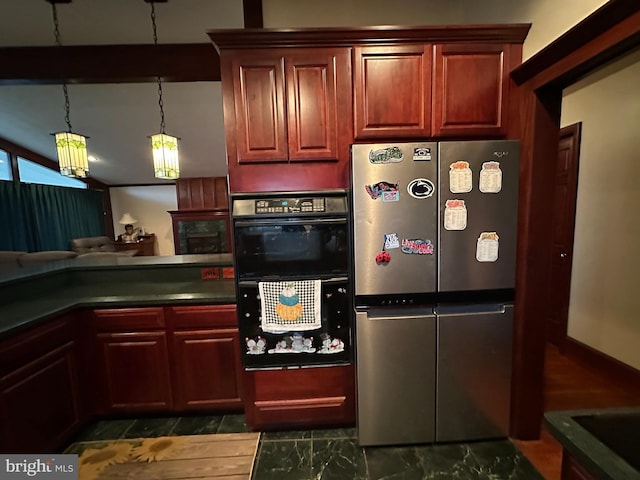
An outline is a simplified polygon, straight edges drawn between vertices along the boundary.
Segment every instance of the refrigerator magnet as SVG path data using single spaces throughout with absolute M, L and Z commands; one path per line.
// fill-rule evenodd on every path
M 380 181 L 372 185 L 365 185 L 365 189 L 368 195 L 374 200 L 380 198 L 384 201 L 398 201 L 399 197 L 398 187 L 398 183 L 393 183 L 384 181 Z
M 406 254 L 433 255 L 434 251 L 433 243 L 429 240 L 425 239 L 403 239 L 402 244 L 401 251 Z
M 472 180 L 472 170 L 470 169 L 469 162 L 465 161 L 456 161 L 450 165 L 449 178 L 450 193 L 467 193 L 471 191 L 473 183 Z
M 370 150 L 369 155 L 369 159 L 370 163 L 374 164 L 395 163 L 401 162 L 403 159 L 403 153 L 401 149 L 396 146 L 391 147 L 383 148 L 380 149 Z
M 434 183 L 428 179 L 424 178 L 415 178 L 409 182 L 407 187 L 407 191 L 413 198 L 422 199 L 427 198 L 432 196 L 435 190 Z
M 399 237 L 398 237 L 397 233 L 386 233 L 388 234 L 384 234 L 384 245 L 383 250 L 398 248 L 400 247 Z
M 444 228 L 447 230 L 459 231 L 460 230 L 465 230 L 467 226 L 467 211 L 464 200 L 450 199 L 445 202 L 444 221 Z
M 418 148 L 414 148 L 413 155 L 413 160 L 416 161 L 431 161 L 432 158 L 431 153 L 431 149 L 428 147 L 416 147 Z
M 502 183 L 502 173 L 499 162 L 492 161 L 482 163 L 482 168 L 479 177 L 479 190 L 483 193 L 498 193 L 501 191 Z
M 498 260 L 499 242 L 499 237 L 496 232 L 482 232 L 477 241 L 476 258 L 478 262 L 494 262 Z

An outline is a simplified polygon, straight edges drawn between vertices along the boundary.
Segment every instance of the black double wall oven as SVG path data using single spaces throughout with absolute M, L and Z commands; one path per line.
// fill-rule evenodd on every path
M 349 256 L 350 234 L 347 192 L 343 190 L 319 191 L 231 194 L 233 249 L 238 305 L 238 319 L 243 365 L 247 369 L 289 368 L 350 363 L 352 358 L 352 310 L 349 277 Z

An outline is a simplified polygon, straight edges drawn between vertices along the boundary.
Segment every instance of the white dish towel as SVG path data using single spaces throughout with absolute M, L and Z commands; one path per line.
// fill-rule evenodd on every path
M 321 327 L 321 280 L 305 280 L 303 281 L 269 282 L 258 282 L 262 314 L 261 321 L 262 331 L 269 333 L 281 333 L 291 331 L 304 331 L 317 329 Z

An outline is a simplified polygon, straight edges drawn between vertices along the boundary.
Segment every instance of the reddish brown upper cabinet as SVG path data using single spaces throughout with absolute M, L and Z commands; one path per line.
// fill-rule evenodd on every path
M 350 48 L 274 48 L 273 49 L 221 50 L 221 68 L 230 191 L 292 190 L 347 187 L 346 168 L 352 136 L 351 67 Z
M 228 210 L 229 205 L 228 201 L 226 177 L 197 177 L 193 178 L 183 178 L 176 180 L 177 201 L 178 211 L 191 210 Z
M 354 133 L 357 140 L 407 138 L 415 137 L 426 138 L 431 135 L 431 81 L 432 47 L 428 44 L 371 47 L 355 47 L 353 52 L 354 74 Z
M 508 134 L 507 124 L 510 82 L 509 72 L 521 62 L 521 45 L 509 44 L 452 43 L 436 45 L 434 59 L 434 91 L 432 113 L 432 129 L 433 137 L 502 137 Z

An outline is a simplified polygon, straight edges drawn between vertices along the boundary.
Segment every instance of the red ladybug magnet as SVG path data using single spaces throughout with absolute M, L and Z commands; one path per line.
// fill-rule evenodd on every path
M 390 262 L 391 258 L 389 253 L 385 251 L 382 251 L 376 255 L 375 260 L 378 265 L 382 264 L 386 264 Z

